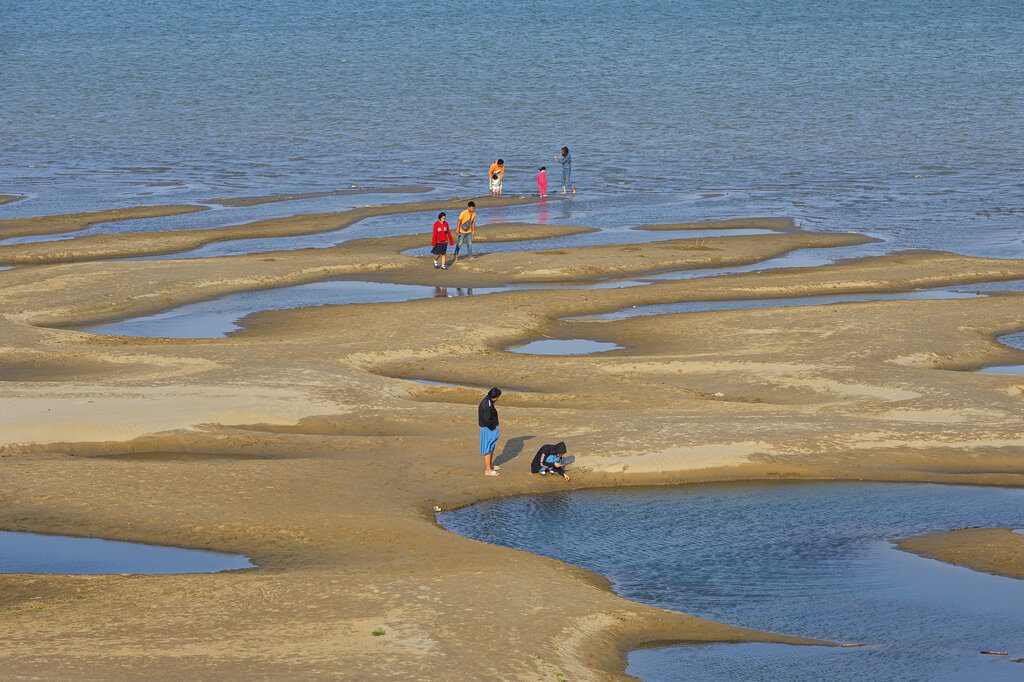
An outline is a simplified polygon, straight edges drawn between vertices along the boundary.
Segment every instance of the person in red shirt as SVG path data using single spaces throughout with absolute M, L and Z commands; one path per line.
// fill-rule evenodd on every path
M 435 268 L 447 269 L 446 260 L 447 249 L 449 245 L 454 245 L 454 240 L 450 232 L 449 226 L 446 220 L 446 213 L 442 212 L 438 216 L 438 220 L 433 224 L 432 241 L 432 248 L 431 252 L 434 256 L 433 264 Z M 440 258 L 440 265 L 437 259 Z

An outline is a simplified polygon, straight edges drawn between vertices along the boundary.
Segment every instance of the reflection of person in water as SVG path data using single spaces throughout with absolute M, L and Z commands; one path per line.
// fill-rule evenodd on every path
M 448 297 L 448 292 L 447 287 L 436 286 L 434 292 L 434 298 L 444 298 Z
M 563 458 L 567 451 L 566 445 L 563 441 L 556 444 L 545 444 L 538 450 L 531 463 L 531 473 L 545 475 L 549 473 L 558 474 L 562 476 L 566 482 L 570 480 L 564 469 Z
M 465 289 L 461 288 L 456 289 L 458 296 L 473 296 L 473 288 L 467 288 Z

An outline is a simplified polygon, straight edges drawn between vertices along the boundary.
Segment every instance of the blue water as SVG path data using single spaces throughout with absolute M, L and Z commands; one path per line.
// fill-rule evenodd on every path
M 625 597 L 742 626 L 865 645 L 848 649 L 755 645 L 673 646 L 630 653 L 628 672 L 645 680 L 776 680 L 986 680 L 1021 679 L 1024 668 L 1010 659 L 1024 657 L 1024 582 L 952 566 L 899 551 L 888 542 L 898 537 L 968 526 L 1017 527 L 1024 525 L 1024 489 L 861 483 L 808 483 L 671 487 L 624 490 L 565 492 L 487 501 L 437 517 L 446 528 L 477 539 L 547 555 L 599 572 Z M 1009 651 L 1008 658 L 978 655 L 981 650 Z M 551 488 L 541 479 L 538 490 Z
M 329 305 L 395 302 L 427 298 L 445 298 L 493 293 L 499 289 L 409 285 L 341 280 L 332 280 L 291 286 L 243 292 L 177 307 L 151 315 L 141 316 L 95 326 L 84 330 L 95 334 L 173 338 L 211 338 L 222 337 L 241 328 L 241 320 L 249 315 L 263 311 Z
M 0 531 L 0 573 L 95 574 L 161 574 L 206 573 L 255 567 L 247 557 L 217 552 L 98 539 L 17 532 Z
M 579 205 L 626 192 L 632 199 L 668 196 L 660 220 L 703 219 L 739 215 L 792 215 L 809 227 L 834 230 L 871 229 L 901 247 L 932 247 L 998 256 L 1024 254 L 1021 224 L 1024 201 L 1024 55 L 1020 49 L 1024 19 L 1019 0 L 922 0 L 833 3 L 798 0 L 680 3 L 666 0 L 637 3 L 524 0 L 509 6 L 440 0 L 429 2 L 302 3 L 234 0 L 111 0 L 101 3 L 0 0 L 0 192 L 26 193 L 30 199 L 0 208 L 0 216 L 55 213 L 135 204 L 349 187 L 426 183 L 447 194 L 483 191 L 486 164 L 500 155 L 508 161 L 507 192 L 533 191 L 533 175 L 563 143 L 572 147 Z

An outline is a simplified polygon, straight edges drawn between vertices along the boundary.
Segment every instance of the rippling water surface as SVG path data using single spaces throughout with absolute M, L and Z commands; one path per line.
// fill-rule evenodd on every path
M 434 2 L 293 3 L 232 0 L 111 0 L 101 3 L 1 2 L 0 54 L 0 192 L 26 192 L 31 199 L 0 208 L 0 215 L 42 214 L 122 205 L 367 185 L 426 183 L 447 194 L 483 191 L 482 169 L 498 155 L 508 160 L 507 190 L 532 191 L 534 173 L 562 143 L 572 147 L 581 202 L 618 193 L 671 196 L 664 219 L 753 214 L 790 215 L 822 229 L 871 229 L 906 247 L 938 247 L 998 256 L 1024 255 L 1021 226 L 1024 215 L 1024 57 L 1020 47 L 1024 17 L 1018 0 L 827 3 L 799 0 L 680 3 L 666 0 L 637 3 L 526 0 L 510 5 Z
M 629 672 L 647 680 L 704 679 L 868 679 L 1021 679 L 1024 666 L 1011 660 L 1024 657 L 1024 583 L 924 559 L 895 549 L 888 540 L 917 533 L 975 525 L 1019 527 L 1024 524 L 1024 489 L 854 483 L 680 486 L 637 490 L 565 492 L 490 501 L 438 516 L 447 528 L 478 539 L 548 555 L 599 572 L 612 580 L 615 590 L 628 598 L 748 627 L 865 645 L 850 649 L 753 645 L 678 646 L 631 653 Z M 980 656 L 980 650 L 1009 651 L 1009 657 Z M 551 488 L 549 481 L 539 480 L 537 488 Z

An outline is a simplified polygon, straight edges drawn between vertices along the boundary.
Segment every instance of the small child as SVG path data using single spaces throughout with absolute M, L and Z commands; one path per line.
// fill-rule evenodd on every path
M 450 232 L 449 226 L 446 220 L 446 213 L 442 212 L 438 216 L 438 220 L 433 224 L 432 241 L 432 247 L 431 252 L 434 256 L 433 262 L 434 268 L 447 269 L 446 260 L 447 249 L 449 245 L 454 245 L 454 240 Z M 437 259 L 440 258 L 440 266 Z
M 502 182 L 500 174 L 496 171 L 492 173 L 490 180 L 490 195 L 499 196 L 502 194 Z
M 570 481 L 569 477 L 565 472 L 562 456 L 566 453 L 567 449 L 564 441 L 553 445 L 549 444 L 543 445 L 538 451 L 531 463 L 531 473 L 545 475 L 549 473 L 556 473 L 561 475 L 565 481 Z
M 541 166 L 536 177 L 539 197 L 547 197 L 547 183 L 546 166 Z

